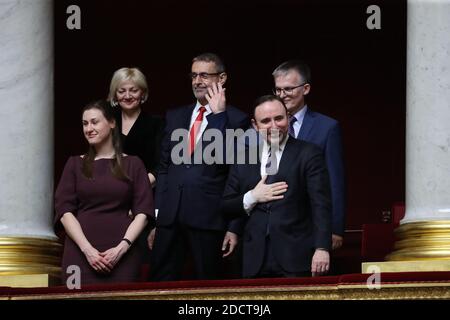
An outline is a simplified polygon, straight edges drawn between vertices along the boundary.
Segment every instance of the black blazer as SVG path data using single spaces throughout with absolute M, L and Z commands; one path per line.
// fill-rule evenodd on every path
M 178 221 L 192 227 L 207 230 L 227 230 L 236 232 L 239 228 L 230 225 L 220 212 L 220 203 L 229 169 L 229 165 L 223 164 L 177 164 L 172 161 L 171 154 L 172 149 L 180 142 L 171 140 L 171 135 L 174 130 L 181 128 L 189 130 L 190 121 L 195 104 L 187 106 L 181 107 L 167 112 L 164 134 L 161 151 L 161 158 L 155 196 L 156 207 L 159 211 L 156 222 L 157 226 L 169 226 Z M 226 129 L 234 129 L 239 128 L 246 129 L 249 125 L 249 119 L 246 114 L 234 107 L 228 105 L 223 113 L 207 115 L 208 125 L 206 129 L 215 128 L 224 133 Z M 204 143 L 203 149 L 208 145 Z
M 164 124 L 164 120 L 159 117 L 150 115 L 142 111 L 141 112 L 127 135 L 121 134 L 122 145 L 124 153 L 137 156 L 143 161 L 148 173 L 152 173 L 156 177 L 157 175 L 157 168 L 159 164 L 161 142 L 163 133 Z M 120 108 L 119 107 L 115 117 L 121 133 L 122 129 L 122 117 Z
M 279 166 L 278 172 L 270 182 L 287 181 L 288 189 L 283 199 L 264 204 L 258 204 L 251 212 L 244 230 L 243 253 L 243 276 L 248 277 L 255 276 L 259 271 L 263 263 L 267 230 L 269 231 L 275 257 L 284 270 L 288 272 L 302 272 L 310 270 L 312 256 L 316 248 L 330 249 L 331 240 L 331 200 L 329 178 L 321 149 L 312 144 L 294 139 L 288 138 Z M 256 164 L 249 164 L 233 165 L 230 171 L 221 206 L 224 213 L 229 217 L 244 216 L 248 215 L 243 208 L 243 198 L 246 192 L 254 188 L 261 178 L 260 171 L 260 161 Z

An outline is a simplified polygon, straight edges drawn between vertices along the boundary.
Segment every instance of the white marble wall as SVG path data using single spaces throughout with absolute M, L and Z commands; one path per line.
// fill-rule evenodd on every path
M 407 111 L 406 154 L 406 214 L 401 223 L 428 220 L 450 220 L 450 0 L 437 0 L 433 1 L 419 0 L 408 0 L 407 50 Z
M 53 207 L 52 203 L 53 187 L 53 5 L 51 0 L 0 0 L 0 181 L 0 236 L 27 236 L 45 238 L 55 238 L 52 227 Z

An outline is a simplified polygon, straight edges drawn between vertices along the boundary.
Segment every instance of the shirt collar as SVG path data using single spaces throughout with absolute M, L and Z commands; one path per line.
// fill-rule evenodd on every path
M 200 108 L 202 105 L 199 101 L 197 101 L 193 113 L 196 114 L 198 113 Z M 203 105 L 206 109 L 206 112 L 204 113 L 208 114 L 212 112 L 211 108 L 210 107 L 208 103 L 207 105 Z
M 280 143 L 279 148 L 279 152 L 282 153 L 286 145 L 287 141 L 289 138 L 289 134 L 286 134 L 286 136 L 282 142 Z M 264 140 L 264 144 L 263 149 L 267 151 L 269 147 L 269 145 L 265 139 Z
M 307 105 L 305 105 L 302 109 L 293 115 L 293 117 L 295 117 L 300 124 L 303 120 L 307 111 Z

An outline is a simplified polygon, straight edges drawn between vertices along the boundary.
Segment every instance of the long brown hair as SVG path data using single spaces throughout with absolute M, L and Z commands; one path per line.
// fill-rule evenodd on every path
M 129 178 L 126 174 L 123 168 L 123 159 L 121 142 L 119 129 L 117 125 L 112 129 L 112 140 L 113 146 L 115 153 L 112 164 L 111 169 L 113 176 L 119 179 L 124 180 L 129 180 Z M 106 120 L 111 123 L 116 121 L 114 115 L 114 113 L 111 107 L 107 102 L 103 100 L 99 100 L 88 104 L 83 108 L 82 115 L 86 110 L 96 109 L 101 111 Z M 82 162 L 82 172 L 85 177 L 89 179 L 93 179 L 93 163 L 96 156 L 96 152 L 95 148 L 90 144 L 87 152 L 84 156 Z

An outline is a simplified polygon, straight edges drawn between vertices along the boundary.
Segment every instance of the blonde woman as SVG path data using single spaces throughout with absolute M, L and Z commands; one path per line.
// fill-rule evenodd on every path
M 159 150 L 164 126 L 164 122 L 161 118 L 147 114 L 142 109 L 142 105 L 148 100 L 148 86 L 145 75 L 137 68 L 122 68 L 114 72 L 111 80 L 108 98 L 112 106 L 117 109 L 116 116 L 117 124 L 121 133 L 121 137 L 123 149 L 126 154 L 138 156 L 144 162 L 150 181 L 153 187 L 156 182 L 156 170 L 159 163 Z

